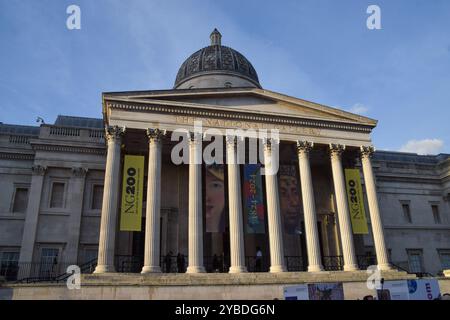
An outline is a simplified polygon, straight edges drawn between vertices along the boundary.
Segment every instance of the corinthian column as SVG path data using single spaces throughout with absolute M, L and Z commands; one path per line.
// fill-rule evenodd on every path
M 299 166 L 301 185 L 304 214 L 305 229 L 308 255 L 308 272 L 318 272 L 323 270 L 323 264 L 322 266 L 321 256 L 319 236 L 317 226 L 317 220 L 313 188 L 309 158 L 309 152 L 313 146 L 313 142 L 301 141 L 297 141 L 297 149 L 299 162 Z
M 114 272 L 114 258 L 115 240 L 117 217 L 119 188 L 120 184 L 120 169 L 121 147 L 122 136 L 125 132 L 125 127 L 112 126 L 114 127 L 107 127 L 105 131 L 105 138 L 107 142 L 107 154 L 105 174 L 103 198 L 99 243 L 97 266 L 94 273 Z
M 205 272 L 203 264 L 203 243 L 202 212 L 202 164 L 202 138 L 200 134 L 191 134 L 189 144 L 189 224 L 189 238 L 188 249 L 189 253 L 187 273 L 198 273 Z
M 349 209 L 347 199 L 346 197 L 345 182 L 342 165 L 341 156 L 342 152 L 345 150 L 345 146 L 337 144 L 330 144 L 330 151 L 332 170 L 338 217 L 343 251 L 344 265 L 344 271 L 354 271 L 358 269 L 354 246 L 352 230 Z
M 282 231 L 280 211 L 279 194 L 277 174 L 273 169 L 274 165 L 277 166 L 273 161 L 278 161 L 278 157 L 273 157 L 272 153 L 278 146 L 272 144 L 278 144 L 279 142 L 272 139 L 266 139 L 263 141 L 264 145 L 264 154 L 266 193 L 267 202 L 268 224 L 270 248 L 270 257 L 271 261 L 270 272 L 285 272 L 286 270 L 284 259 L 284 253 Z
M 226 136 L 227 148 L 228 181 L 229 199 L 229 210 L 230 232 L 230 247 L 231 265 L 229 271 L 231 273 L 236 273 L 247 272 L 247 269 L 245 265 L 244 242 L 243 226 L 242 207 L 240 169 L 237 159 L 236 148 L 236 142 L 237 138 L 234 136 Z
M 360 150 L 361 152 L 361 160 L 363 169 L 365 185 L 369 208 L 372 230 L 377 258 L 378 268 L 380 270 L 391 270 L 392 268 L 389 262 L 387 249 L 386 247 L 382 222 L 378 202 L 376 191 L 375 180 L 373 173 L 371 161 L 371 157 L 374 151 L 373 146 L 361 146 Z
M 154 273 L 161 272 L 160 263 L 160 205 L 161 183 L 161 172 L 162 138 L 166 132 L 165 130 L 155 129 L 149 129 L 146 131 L 149 141 L 149 151 L 148 172 L 147 191 L 146 214 L 145 248 L 144 257 L 144 265 L 141 273 Z

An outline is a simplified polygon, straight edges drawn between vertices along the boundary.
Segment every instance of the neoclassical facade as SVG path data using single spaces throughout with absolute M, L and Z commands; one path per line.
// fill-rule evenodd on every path
M 211 35 L 211 44 L 191 55 L 180 67 L 172 90 L 103 93 L 103 119 L 60 116 L 54 124 L 31 127 L 0 124 L 0 166 L 1 186 L 5 191 L 0 197 L 0 255 L 4 267 L 16 263 L 21 277 L 32 277 L 61 264 L 60 273 L 69 264 L 85 265 L 95 261 L 95 273 L 120 272 L 152 273 L 167 272 L 199 273 L 217 271 L 236 273 L 263 271 L 275 273 L 293 271 L 319 272 L 325 270 L 355 271 L 376 263 L 381 270 L 404 269 L 413 272 L 437 273 L 450 264 L 450 159 L 449 155 L 429 156 L 391 152 L 374 152 L 370 134 L 377 124 L 375 120 L 333 108 L 263 89 L 253 66 L 242 54 L 221 44 L 221 35 L 216 29 Z M 145 158 L 145 175 L 141 231 L 123 231 L 119 229 L 124 155 L 139 155 Z M 250 160 L 252 140 L 257 141 L 257 162 L 267 174 L 261 175 L 261 231 L 250 230 L 245 197 L 247 163 L 237 161 L 240 149 Z M 343 169 L 360 169 L 369 234 L 365 235 L 353 233 Z M 223 145 L 220 170 L 207 170 L 204 157 L 213 142 Z M 224 202 L 222 207 L 223 217 L 215 230 L 210 227 L 210 214 L 220 201 Z M 211 177 L 223 186 L 223 198 L 215 198 L 208 184 Z M 188 161 L 174 163 L 174 152 L 184 140 L 186 144 L 180 155 Z M 182 254 L 186 268 L 180 268 L 176 254 Z M 251 133 L 269 133 L 253 139 Z

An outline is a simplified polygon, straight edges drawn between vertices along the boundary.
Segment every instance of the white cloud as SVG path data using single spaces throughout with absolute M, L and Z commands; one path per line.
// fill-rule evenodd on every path
M 442 140 L 438 139 L 428 139 L 416 140 L 412 139 L 414 140 L 410 140 L 405 144 L 401 147 L 399 151 L 404 152 L 410 152 L 417 153 L 421 155 L 439 154 L 438 153 L 442 150 L 444 143 Z
M 349 109 L 348 110 L 349 112 L 362 115 L 367 113 L 369 109 L 370 108 L 360 103 L 356 103 Z

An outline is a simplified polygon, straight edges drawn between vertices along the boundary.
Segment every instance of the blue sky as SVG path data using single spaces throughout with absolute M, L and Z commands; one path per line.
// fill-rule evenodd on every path
M 422 153 L 450 152 L 450 0 L 417 1 L 312 0 L 306 1 L 225 1 L 73 0 L 0 0 L 0 122 L 35 125 L 36 116 L 41 116 L 50 124 L 60 114 L 101 118 L 101 92 L 171 88 L 179 66 L 191 53 L 209 44 L 209 34 L 216 26 L 223 35 L 222 43 L 242 52 L 253 64 L 264 88 L 327 105 L 359 113 L 380 121 L 372 136 L 377 149 L 415 151 Z M 67 30 L 66 25 L 66 7 L 74 3 L 81 7 L 81 30 Z M 381 30 L 370 30 L 366 28 L 367 8 L 371 3 L 381 7 Z

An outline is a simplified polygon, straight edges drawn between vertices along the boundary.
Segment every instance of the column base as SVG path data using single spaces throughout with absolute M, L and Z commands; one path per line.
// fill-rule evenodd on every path
M 116 268 L 112 265 L 97 265 L 93 273 L 99 274 L 100 273 L 112 273 L 116 272 L 115 269 Z
M 204 273 L 206 272 L 204 267 L 202 266 L 188 266 L 187 271 L 186 269 L 186 273 Z
M 161 267 L 159 266 L 144 266 L 142 269 L 141 274 L 154 273 L 161 273 Z
M 354 264 L 350 265 L 344 265 L 343 270 L 344 271 L 358 271 L 359 269 L 358 265 Z
M 276 265 L 274 266 L 270 266 L 270 268 L 269 272 L 272 273 L 286 272 L 287 271 L 285 266 L 283 265 Z
M 231 266 L 229 269 L 229 273 L 244 273 L 248 272 L 246 266 Z
M 378 264 L 377 266 L 378 270 L 385 271 L 395 270 L 394 269 L 389 263 L 385 263 L 387 264 Z
M 308 268 L 308 272 L 319 272 L 324 271 L 324 269 L 322 265 L 309 265 Z

